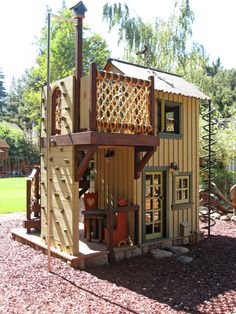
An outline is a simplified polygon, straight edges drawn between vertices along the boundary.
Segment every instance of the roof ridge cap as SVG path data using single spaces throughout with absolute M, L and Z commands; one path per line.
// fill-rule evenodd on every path
M 161 70 L 154 68 L 141 65 L 133 63 L 132 63 L 125 61 L 114 58 L 109 58 L 108 61 L 109 62 L 115 61 L 129 65 L 138 67 L 153 71 L 155 71 L 166 74 L 176 76 L 182 78 L 182 76 L 178 74 L 173 73 L 162 70 Z

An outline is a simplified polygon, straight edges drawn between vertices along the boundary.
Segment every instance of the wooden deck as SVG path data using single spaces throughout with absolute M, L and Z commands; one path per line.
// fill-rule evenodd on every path
M 79 268 L 83 269 L 88 265 L 95 265 L 97 264 L 102 265 L 102 260 L 103 260 L 105 265 L 108 258 L 108 252 L 104 244 L 95 242 L 88 242 L 83 236 L 83 224 L 79 224 L 80 237 L 79 246 L 79 252 L 78 256 L 73 256 L 63 252 L 51 246 L 51 251 L 52 255 L 61 259 L 67 262 L 71 266 L 75 268 Z M 26 244 L 32 247 L 37 250 L 41 250 L 45 255 L 47 252 L 47 246 L 43 240 L 42 240 L 38 231 L 29 233 L 28 234 L 25 228 L 12 229 L 11 231 L 13 239 L 21 243 Z

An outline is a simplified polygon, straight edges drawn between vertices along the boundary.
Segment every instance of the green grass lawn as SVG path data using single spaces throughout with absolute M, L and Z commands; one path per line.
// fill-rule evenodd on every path
M 3 213 L 23 212 L 26 211 L 26 179 L 25 177 L 23 177 L 18 178 L 0 178 L 0 214 Z

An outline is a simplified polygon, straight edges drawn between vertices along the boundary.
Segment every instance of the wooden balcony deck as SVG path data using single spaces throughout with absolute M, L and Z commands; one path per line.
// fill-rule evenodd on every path
M 158 136 L 151 135 L 137 134 L 110 133 L 99 132 L 91 131 L 84 131 L 86 132 L 81 132 L 64 135 L 58 135 L 50 137 L 50 145 L 53 146 L 82 145 L 80 146 L 90 145 L 113 146 L 111 145 L 118 146 L 129 146 L 133 147 L 138 146 L 149 146 L 154 147 L 159 146 L 160 141 Z M 41 138 L 41 147 L 46 147 L 46 138 Z

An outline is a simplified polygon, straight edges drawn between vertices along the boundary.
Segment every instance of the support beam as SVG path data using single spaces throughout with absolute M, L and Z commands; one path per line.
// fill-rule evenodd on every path
M 150 118 L 151 122 L 150 120 L 153 129 L 151 133 L 149 133 L 154 135 L 156 130 L 155 129 L 156 124 L 155 123 L 155 114 L 154 110 L 155 106 L 155 93 L 154 80 L 154 76 L 150 76 L 149 79 L 151 82 L 150 92 L 149 97 L 150 106 L 151 110 L 150 114 Z
M 150 159 L 153 155 L 156 150 L 156 147 L 152 147 L 140 148 L 135 147 L 134 155 L 135 153 L 134 160 L 135 160 L 134 167 L 135 167 L 134 172 L 134 178 L 136 179 L 140 178 L 141 172 Z M 140 155 L 140 153 L 146 151 L 145 155 L 144 155 L 141 160 Z
M 91 160 L 94 155 L 96 151 L 96 148 L 92 147 L 86 151 L 85 155 L 81 161 L 80 160 L 79 166 L 78 164 L 76 170 L 76 174 L 75 181 L 77 182 L 82 179 L 85 172 L 89 165 L 90 160 Z
M 140 146 L 142 147 L 147 146 L 152 147 L 160 145 L 160 140 L 158 136 L 151 135 L 137 134 L 128 134 L 108 133 L 88 131 L 83 132 L 79 132 L 66 135 L 50 136 L 50 146 L 58 146 L 77 145 L 81 146 L 82 145 L 89 145 L 94 144 L 92 145 L 115 146 L 131 146 L 129 147 Z M 41 138 L 41 144 L 40 142 L 41 147 L 46 147 L 46 142 L 45 138 Z
M 90 131 L 96 131 L 97 129 L 97 114 L 96 105 L 97 99 L 96 101 L 97 89 L 97 70 L 96 65 L 95 63 L 91 63 L 90 66 L 90 74 L 89 72 L 90 78 L 90 84 L 91 88 L 90 93 L 91 91 L 90 99 L 91 99 L 89 111 L 89 127 Z
M 88 180 L 80 180 L 79 185 L 79 190 L 80 188 L 79 194 L 79 198 L 81 198 L 81 197 L 85 192 L 86 194 L 86 192 L 90 187 L 90 181 Z

